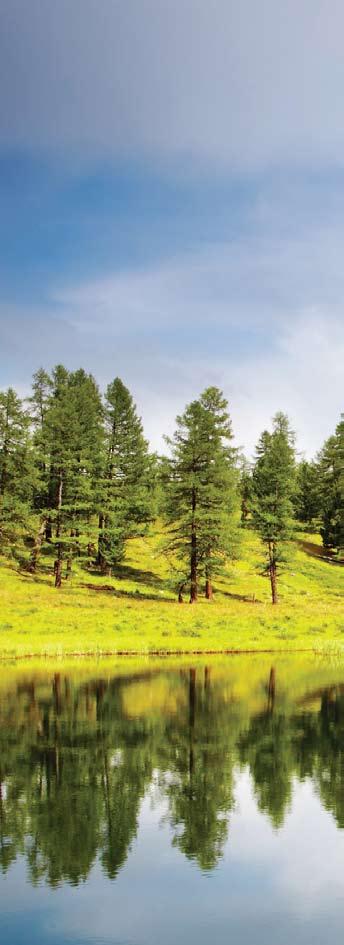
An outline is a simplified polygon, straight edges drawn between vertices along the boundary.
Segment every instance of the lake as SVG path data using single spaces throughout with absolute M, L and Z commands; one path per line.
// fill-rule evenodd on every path
M 344 929 L 344 665 L 339 660 L 305 656 L 259 655 L 164 661 L 86 661 L 66 664 L 32 663 L 0 667 L 0 941 L 6 945 L 194 945 L 238 945 L 305 945 L 342 942 Z

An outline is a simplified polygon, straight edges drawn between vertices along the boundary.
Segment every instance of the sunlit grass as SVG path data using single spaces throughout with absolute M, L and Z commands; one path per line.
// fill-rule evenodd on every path
M 268 580 L 259 573 L 260 547 L 258 539 L 248 530 L 244 534 L 239 560 L 229 565 L 221 579 L 216 582 L 214 600 L 209 602 L 201 598 L 196 605 L 178 605 L 172 587 L 167 563 L 159 552 L 160 537 L 157 533 L 130 542 L 126 559 L 115 577 L 109 578 L 76 567 L 73 578 L 58 591 L 54 589 L 50 561 L 43 562 L 41 571 L 35 578 L 3 561 L 0 570 L 0 656 L 84 654 L 214 652 L 237 650 L 281 650 L 310 649 L 338 652 L 344 650 L 344 568 L 308 556 L 296 545 L 288 570 L 280 577 L 280 605 L 272 608 Z

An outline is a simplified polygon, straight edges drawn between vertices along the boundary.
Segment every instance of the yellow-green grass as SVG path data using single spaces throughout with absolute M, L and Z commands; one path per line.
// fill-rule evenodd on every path
M 80 568 L 76 569 L 71 582 L 64 581 L 61 590 L 54 590 L 50 559 L 35 577 L 5 561 L 0 565 L 0 658 L 42 655 L 60 657 L 73 654 L 160 654 L 269 650 L 309 650 L 339 653 L 344 650 L 344 568 L 307 555 L 296 543 L 288 569 L 281 575 L 279 583 L 280 603 L 276 608 L 271 605 L 268 580 L 259 573 L 260 541 L 249 531 L 244 533 L 239 560 L 227 567 L 225 575 L 216 582 L 214 599 L 210 602 L 202 599 L 195 605 L 179 605 L 171 589 L 168 566 L 159 549 L 160 536 L 153 531 L 150 536 L 130 541 L 125 562 L 114 578 L 105 578 Z

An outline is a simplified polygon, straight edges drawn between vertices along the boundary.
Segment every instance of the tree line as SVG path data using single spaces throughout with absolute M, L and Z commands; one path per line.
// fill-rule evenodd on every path
M 161 552 L 170 559 L 179 601 L 187 590 L 193 604 L 201 591 L 212 598 L 214 578 L 220 574 L 227 560 L 236 556 L 242 527 L 254 527 L 260 536 L 265 554 L 265 570 L 270 579 L 273 604 L 278 601 L 278 575 L 297 521 L 314 530 L 319 527 L 325 547 L 337 553 L 344 547 L 344 415 L 314 461 L 298 460 L 294 435 L 287 415 L 276 413 L 270 431 L 263 431 L 251 464 L 233 446 L 232 424 L 226 399 L 217 387 L 209 387 L 177 417 L 174 436 L 166 438 L 167 454 L 161 457 L 150 451 L 132 395 L 118 377 L 108 385 L 103 397 L 93 376 L 82 369 L 71 371 L 59 364 L 49 373 L 41 368 L 34 374 L 30 396 L 23 401 L 12 388 L 0 394 L 0 554 L 15 556 L 34 574 L 43 555 L 51 554 L 56 588 L 71 574 L 74 558 L 109 575 L 123 559 L 128 540 L 145 532 L 150 523 L 159 518 L 163 522 L 164 539 Z

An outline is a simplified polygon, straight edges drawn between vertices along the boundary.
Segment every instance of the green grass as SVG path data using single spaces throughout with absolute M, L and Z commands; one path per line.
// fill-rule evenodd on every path
M 216 583 L 214 601 L 201 600 L 195 605 L 178 605 L 172 592 L 166 562 L 159 553 L 159 535 L 155 534 L 130 542 L 125 562 L 114 578 L 104 578 L 93 572 L 77 569 L 70 583 L 65 581 L 60 591 L 54 589 L 50 561 L 43 563 L 40 573 L 33 577 L 2 560 L 0 568 L 0 658 L 38 655 L 61 656 L 75 654 L 108 654 L 191 653 L 260 650 L 307 650 L 344 652 L 344 569 L 308 555 L 296 544 L 289 569 L 279 578 L 280 604 L 272 608 L 268 580 L 259 574 L 260 545 L 258 539 L 249 531 L 244 533 L 240 559 L 227 568 L 225 576 Z

